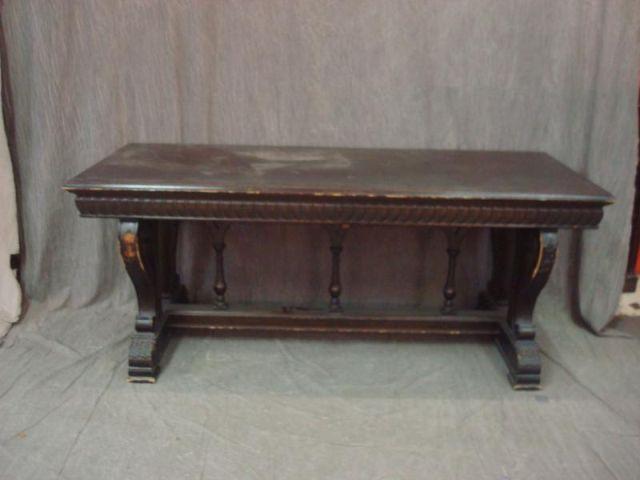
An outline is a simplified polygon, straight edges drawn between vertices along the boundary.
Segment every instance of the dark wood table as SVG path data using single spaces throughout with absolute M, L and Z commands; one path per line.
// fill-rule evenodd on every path
M 406 336 L 427 335 L 474 335 L 494 337 L 507 365 L 513 388 L 539 388 L 541 364 L 532 317 L 537 297 L 547 281 L 555 259 L 558 229 L 596 228 L 612 195 L 546 154 L 535 152 L 461 151 L 152 144 L 130 144 L 67 182 L 64 188 L 76 195 L 76 204 L 82 216 L 120 218 L 119 238 L 122 257 L 136 291 L 139 307 L 129 355 L 130 381 L 155 382 L 165 333 L 169 328 L 202 329 L 226 333 L 305 332 Z M 232 222 L 269 222 L 326 225 L 332 269 L 326 307 L 319 309 L 227 305 L 223 260 L 225 233 Z M 341 306 L 340 258 L 343 241 L 349 226 L 384 225 L 442 229 L 447 236 L 448 273 L 443 282 L 443 306 L 435 312 L 402 310 L 375 311 Z M 177 274 L 175 257 L 177 230 L 180 220 L 209 221 L 216 258 L 215 303 L 211 305 L 191 304 Z M 454 302 L 456 261 L 465 232 L 472 228 L 491 228 L 494 272 L 474 311 L 457 311 Z

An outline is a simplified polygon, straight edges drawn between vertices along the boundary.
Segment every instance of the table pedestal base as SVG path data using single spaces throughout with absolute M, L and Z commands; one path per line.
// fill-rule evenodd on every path
M 120 226 L 120 241 L 122 257 L 136 291 L 139 308 L 129 354 L 129 380 L 133 382 L 155 383 L 163 348 L 169 329 L 239 335 L 292 335 L 311 334 L 400 338 L 473 336 L 495 339 L 508 368 L 510 382 L 515 389 L 539 389 L 541 364 L 532 318 L 535 303 L 551 272 L 557 245 L 557 236 L 554 230 L 526 229 L 500 230 L 492 234 L 492 241 L 505 241 L 505 249 L 494 248 L 494 273 L 486 291 L 482 294 L 479 303 L 482 310 L 458 311 L 453 304 L 456 296 L 455 279 L 456 260 L 466 231 L 460 228 L 445 228 L 449 266 L 443 290 L 444 303 L 441 309 L 432 311 L 387 310 L 381 311 L 345 306 L 341 304 L 340 258 L 346 225 L 328 229 L 332 272 L 329 287 L 330 298 L 327 306 L 315 309 L 266 305 L 229 305 L 225 297 L 227 286 L 224 275 L 224 236 L 230 225 L 223 223 L 213 223 L 213 245 L 216 255 L 216 277 L 213 282 L 216 303 L 210 305 L 188 304 L 185 289 L 180 283 L 175 264 L 177 223 L 173 221 L 122 220 Z

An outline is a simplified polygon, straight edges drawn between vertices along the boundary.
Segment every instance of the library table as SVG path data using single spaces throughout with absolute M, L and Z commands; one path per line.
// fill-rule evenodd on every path
M 537 297 L 548 280 L 556 254 L 558 229 L 596 228 L 612 198 L 609 193 L 546 154 L 541 152 L 243 146 L 160 144 L 129 144 L 67 182 L 64 188 L 76 195 L 76 206 L 83 217 L 119 218 L 119 240 L 121 255 L 136 292 L 139 307 L 129 353 L 129 380 L 154 383 L 167 331 L 174 329 L 197 330 L 241 334 L 298 334 L 302 332 L 416 337 L 420 335 L 451 336 L 470 335 L 494 338 L 505 361 L 513 388 L 534 389 L 540 386 L 541 363 L 532 317 Z M 224 270 L 225 233 L 235 222 L 262 222 L 324 225 L 327 231 L 328 259 L 332 266 L 326 307 L 313 309 L 300 306 L 229 305 Z M 340 256 L 349 227 L 370 225 L 442 229 L 447 239 L 448 272 L 443 281 L 443 304 L 436 311 L 359 308 L 341 304 Z M 188 294 L 177 273 L 175 252 L 178 226 L 184 220 L 208 222 L 217 272 L 211 282 L 216 301 L 208 305 L 188 303 Z M 456 310 L 455 264 L 466 232 L 477 227 L 491 229 L 493 273 L 474 310 Z

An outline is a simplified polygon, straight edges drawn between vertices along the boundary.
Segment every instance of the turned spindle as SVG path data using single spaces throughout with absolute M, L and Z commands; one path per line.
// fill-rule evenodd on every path
M 227 286 L 224 273 L 224 260 L 223 253 L 226 245 L 224 241 L 225 235 L 229 227 L 229 223 L 213 223 L 212 227 L 213 231 L 213 244 L 216 256 L 216 269 L 214 286 L 213 287 L 215 295 L 215 307 L 219 309 L 226 309 L 228 306 L 225 297 Z
M 463 228 L 451 228 L 445 230 L 447 242 L 448 267 L 446 281 L 443 290 L 444 302 L 441 310 L 443 314 L 450 314 L 454 313 L 454 300 L 456 296 L 455 278 L 457 258 L 460 252 L 460 247 L 464 234 Z
M 343 243 L 346 232 L 349 227 L 348 225 L 341 225 L 339 226 L 332 226 L 328 228 L 330 237 L 330 249 L 332 257 L 332 268 L 331 279 L 328 291 L 330 295 L 330 303 L 329 307 L 331 312 L 339 312 L 343 310 L 340 301 L 340 296 L 342 290 L 340 276 L 340 258 L 343 247 Z

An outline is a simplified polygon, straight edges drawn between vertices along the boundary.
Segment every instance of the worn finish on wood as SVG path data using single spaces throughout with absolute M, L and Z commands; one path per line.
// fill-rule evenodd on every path
M 548 279 L 555 256 L 558 228 L 595 228 L 612 198 L 607 192 L 543 153 L 286 147 L 155 145 L 128 145 L 68 182 L 65 188 L 76 195 L 76 204 L 82 216 L 121 217 L 119 236 L 123 261 L 137 293 L 139 308 L 129 355 L 129 374 L 131 381 L 155 381 L 165 327 L 233 333 L 318 333 L 394 335 L 483 335 L 495 338 L 507 365 L 513 388 L 537 388 L 540 381 L 540 359 L 532 318 L 537 297 Z M 227 307 L 223 257 L 224 237 L 231 221 L 324 224 L 329 231 L 332 262 L 329 309 Z M 445 300 L 441 312 L 371 312 L 341 305 L 340 257 L 347 225 L 445 226 L 449 267 L 443 293 Z M 178 219 L 211 220 L 216 261 L 215 305 L 190 305 L 177 273 L 175 258 Z M 484 310 L 457 313 L 454 308 L 456 263 L 465 227 L 492 227 L 493 276 L 478 305 Z
M 498 200 L 515 201 L 608 202 L 612 199 L 607 192 L 544 153 L 539 152 L 378 149 L 292 147 L 183 145 L 168 144 L 129 144 L 68 182 L 67 187 L 72 190 L 86 190 L 177 192 L 197 192 L 212 195 L 227 194 L 314 196 L 320 199 L 340 197 L 385 199 L 408 198 L 447 200 Z
M 162 286 L 164 282 L 160 277 L 164 269 L 163 257 L 157 254 L 161 244 L 157 222 L 120 221 L 119 232 L 119 238 L 121 255 L 127 272 L 134 286 L 138 302 L 138 312 L 135 322 L 135 331 L 130 345 L 129 356 L 129 380 L 137 382 L 154 382 L 158 371 L 158 362 L 160 353 L 159 342 L 165 320 L 162 310 Z
M 500 330 L 500 314 L 488 315 L 472 311 L 462 311 L 454 317 L 446 316 L 435 311 L 389 310 L 382 312 L 364 308 L 351 307 L 339 315 L 321 308 L 316 309 L 308 308 L 301 309 L 280 307 L 272 305 L 241 305 L 225 311 L 219 311 L 214 307 L 192 304 L 188 305 L 168 305 L 167 310 L 167 327 L 188 330 L 207 330 L 222 333 L 234 333 L 238 334 L 253 333 L 312 333 L 361 334 L 369 336 L 378 336 L 401 337 L 419 335 L 458 336 L 484 336 L 495 337 Z
M 64 187 L 77 195 L 77 206 L 84 216 L 272 222 L 436 226 L 485 226 L 594 227 L 602 217 L 602 206 L 613 201 L 608 193 L 547 155 L 539 152 L 501 152 L 290 147 L 247 147 L 156 144 L 132 144 L 123 148 L 68 182 Z
M 122 221 L 120 225 L 119 238 L 121 255 L 127 272 L 134 286 L 137 297 L 139 311 L 136 318 L 136 331 L 153 331 L 156 320 L 156 314 L 157 308 L 155 286 L 155 276 L 153 260 L 155 258 L 153 250 L 154 246 L 153 237 L 155 233 L 153 223 L 149 222 Z
M 515 388 L 538 388 L 540 381 L 541 362 L 539 348 L 535 340 L 535 327 L 533 323 L 533 312 L 537 298 L 547 282 L 554 264 L 558 240 L 556 230 L 518 230 L 516 234 L 515 256 L 514 260 L 515 276 L 510 295 L 506 321 L 502 325 L 502 333 L 497 340 L 509 369 L 509 378 Z

